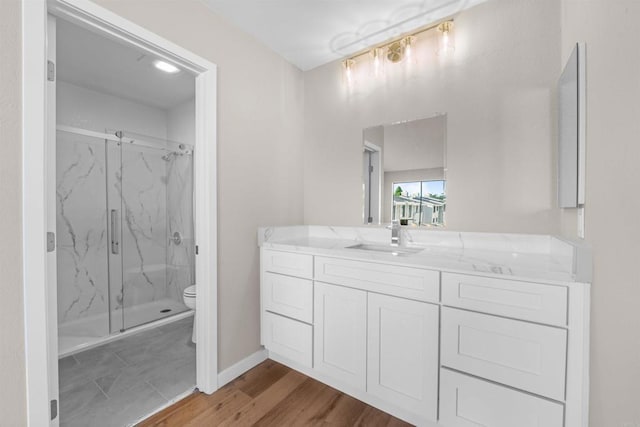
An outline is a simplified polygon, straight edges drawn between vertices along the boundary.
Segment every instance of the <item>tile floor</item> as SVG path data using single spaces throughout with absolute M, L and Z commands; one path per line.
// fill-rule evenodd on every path
M 191 341 L 193 317 L 184 319 L 130 336 L 59 360 L 60 408 L 60 426 L 79 426 L 120 427 L 129 425 L 164 405 L 177 396 L 195 387 L 196 373 L 196 357 L 195 346 Z

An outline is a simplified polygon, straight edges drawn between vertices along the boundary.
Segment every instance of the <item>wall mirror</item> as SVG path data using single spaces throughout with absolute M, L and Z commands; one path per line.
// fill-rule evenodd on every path
M 446 114 L 437 114 L 426 118 L 370 127 L 363 130 L 363 218 L 365 224 L 389 223 L 393 220 L 399 220 L 402 225 L 437 227 L 444 227 L 446 222 Z
M 558 205 L 562 208 L 574 208 L 584 204 L 585 196 L 585 136 L 586 132 L 585 111 L 585 94 L 586 90 L 585 79 L 585 44 L 576 44 L 558 81 Z

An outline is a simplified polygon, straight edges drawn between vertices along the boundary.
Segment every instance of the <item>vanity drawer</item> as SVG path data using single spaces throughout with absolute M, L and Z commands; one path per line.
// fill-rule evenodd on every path
M 440 424 L 450 427 L 476 427 L 480 426 L 501 427 L 563 427 L 564 408 L 562 404 L 537 397 L 479 379 L 445 369 L 441 369 L 440 384 Z
M 311 280 L 271 273 L 266 272 L 263 277 L 264 309 L 279 314 L 303 321 L 303 322 L 312 323 L 313 309 L 313 283 Z
M 263 250 L 262 257 L 262 267 L 264 271 L 283 274 L 303 278 L 312 279 L 313 275 L 313 256 L 311 255 L 288 252 L 269 250 Z
M 563 329 L 443 307 L 441 322 L 441 365 L 558 400 L 565 400 L 565 375 L 567 340 L 567 331 Z
M 566 287 L 547 285 L 537 283 L 493 278 L 461 274 L 447 273 L 442 273 L 442 304 L 483 312 L 537 322 L 563 326 L 567 324 L 567 305 L 568 291 Z
M 374 292 L 430 302 L 439 302 L 439 279 L 441 274 L 437 271 L 374 263 L 334 258 L 315 257 L 315 280 L 323 282 L 348 286 Z
M 270 351 L 310 368 L 312 367 L 312 326 L 304 323 L 271 313 L 265 312 L 263 316 L 264 326 L 264 346 Z

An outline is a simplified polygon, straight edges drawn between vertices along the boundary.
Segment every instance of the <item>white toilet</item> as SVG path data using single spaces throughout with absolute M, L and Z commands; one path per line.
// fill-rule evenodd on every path
M 183 299 L 186 306 L 194 311 L 196 307 L 196 285 L 193 285 L 186 288 L 183 293 Z M 196 317 L 194 314 L 194 320 L 192 336 L 192 342 L 196 344 Z

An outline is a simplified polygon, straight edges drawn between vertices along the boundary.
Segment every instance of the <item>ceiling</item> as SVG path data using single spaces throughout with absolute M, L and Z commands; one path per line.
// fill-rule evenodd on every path
M 450 17 L 460 11 L 487 0 L 265 0 L 201 0 L 214 11 L 256 38 L 303 71 L 309 70 L 332 61 L 343 58 L 372 46 Z
M 175 74 L 168 74 L 156 69 L 153 65 L 155 57 L 132 47 L 110 39 L 60 19 L 57 23 L 57 79 L 73 84 L 161 109 L 168 109 L 192 99 L 195 95 L 195 77 L 186 71 L 181 71 Z

